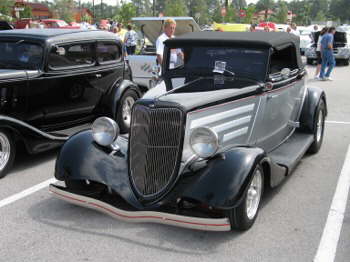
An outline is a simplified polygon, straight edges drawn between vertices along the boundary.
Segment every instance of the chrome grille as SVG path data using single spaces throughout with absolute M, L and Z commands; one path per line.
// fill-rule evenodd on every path
M 183 136 L 183 113 L 180 109 L 174 108 L 151 108 L 138 104 L 133 107 L 131 129 L 130 133 L 129 170 L 132 183 L 138 194 L 144 197 L 156 196 L 162 193 L 176 176 L 180 162 L 182 138 Z

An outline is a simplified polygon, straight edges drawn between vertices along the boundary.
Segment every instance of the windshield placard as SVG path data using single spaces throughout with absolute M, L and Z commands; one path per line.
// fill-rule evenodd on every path
M 224 61 L 215 61 L 215 64 L 213 72 L 216 73 L 224 74 L 223 73 L 225 72 L 226 68 L 226 62 Z

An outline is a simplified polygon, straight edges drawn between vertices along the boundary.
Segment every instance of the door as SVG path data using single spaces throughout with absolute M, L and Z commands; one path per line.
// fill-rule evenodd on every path
M 61 129 L 83 123 L 91 121 L 94 115 L 94 110 L 100 99 L 102 94 L 101 90 L 98 89 L 91 83 L 96 79 L 100 78 L 100 74 L 96 73 L 96 69 L 97 63 L 95 57 L 95 43 L 91 42 L 66 44 L 55 46 L 51 49 L 48 58 L 47 72 L 36 78 L 29 81 L 28 92 L 28 121 L 32 124 L 46 131 Z

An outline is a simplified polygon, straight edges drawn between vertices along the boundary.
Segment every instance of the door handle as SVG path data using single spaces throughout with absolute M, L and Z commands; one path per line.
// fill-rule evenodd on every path
M 273 95 L 268 95 L 267 98 L 268 100 L 271 99 L 275 98 L 279 96 L 280 95 L 277 94 Z
M 102 76 L 102 74 L 95 74 L 96 79 L 97 78 L 101 78 Z

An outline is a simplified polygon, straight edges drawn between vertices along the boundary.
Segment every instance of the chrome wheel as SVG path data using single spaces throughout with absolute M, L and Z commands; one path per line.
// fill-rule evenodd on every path
M 317 123 L 316 130 L 317 128 L 316 133 L 316 139 L 317 143 L 320 142 L 320 141 L 322 137 L 323 129 L 323 125 L 324 119 L 323 112 L 321 109 L 319 112 Z
M 260 170 L 256 169 L 253 179 L 250 184 L 249 188 L 247 192 L 246 205 L 246 212 L 247 216 L 251 221 L 256 216 L 258 209 L 261 197 L 263 184 L 262 181 L 262 175 Z
M 132 107 L 135 102 L 135 99 L 133 97 L 129 96 L 127 97 L 126 97 L 122 106 L 122 118 L 125 125 L 128 129 L 130 127 L 131 119 L 131 113 Z
M 11 152 L 11 145 L 9 140 L 7 136 L 2 132 L 0 132 L 0 171 L 4 170 L 8 163 L 10 158 Z

